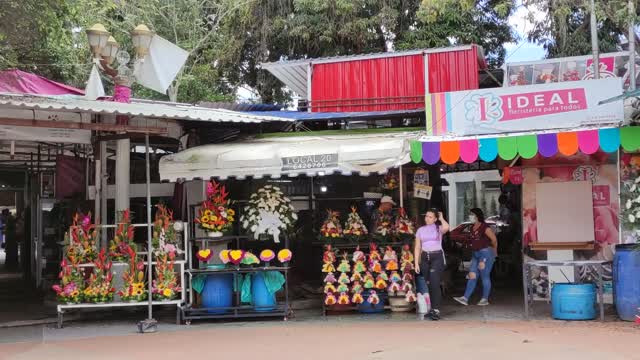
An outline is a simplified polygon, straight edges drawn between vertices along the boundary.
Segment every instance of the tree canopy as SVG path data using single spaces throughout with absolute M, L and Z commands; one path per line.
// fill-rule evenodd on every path
M 190 52 L 187 64 L 167 94 L 161 94 L 136 86 L 134 92 L 135 97 L 158 98 L 188 102 L 228 100 L 234 98 L 239 86 L 253 89 L 263 102 L 286 103 L 291 96 L 279 81 L 258 66 L 261 62 L 421 48 L 443 47 L 460 44 L 476 43 L 483 47 L 491 66 L 498 67 L 505 61 L 505 44 L 519 40 L 507 21 L 517 6 L 535 7 L 548 15 L 528 35 L 530 40 L 542 44 L 551 56 L 583 55 L 590 52 L 588 1 L 584 0 L 259 0 L 8 0 L 0 2 L 0 68 L 16 67 L 83 88 L 91 66 L 84 29 L 96 22 L 102 22 L 122 46 L 129 47 L 129 31 L 142 22 L 162 36 Z M 597 1 L 601 51 L 615 50 L 626 27 L 626 0 L 611 0 L 606 2 Z

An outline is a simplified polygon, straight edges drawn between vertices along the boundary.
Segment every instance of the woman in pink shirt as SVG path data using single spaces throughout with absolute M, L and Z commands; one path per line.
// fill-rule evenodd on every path
M 446 264 L 442 244 L 442 236 L 449 231 L 449 225 L 444 219 L 442 213 L 434 209 L 430 209 L 425 215 L 425 225 L 419 228 L 416 234 L 414 257 L 416 273 L 421 274 L 428 283 L 429 292 L 432 308 L 428 315 L 433 320 L 440 320 L 440 312 L 439 308 L 442 300 L 441 287 L 441 276 Z

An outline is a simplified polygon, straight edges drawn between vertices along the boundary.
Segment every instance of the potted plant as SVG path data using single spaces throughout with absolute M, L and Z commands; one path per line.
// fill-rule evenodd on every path
M 221 237 L 226 231 L 230 230 L 235 219 L 235 211 L 230 208 L 231 201 L 227 198 L 229 194 L 225 187 L 212 180 L 207 185 L 207 199 L 201 205 L 198 216 L 194 221 L 206 232 L 209 237 Z

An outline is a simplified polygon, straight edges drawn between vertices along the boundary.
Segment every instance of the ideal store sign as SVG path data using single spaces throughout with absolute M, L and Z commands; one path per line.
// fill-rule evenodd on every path
M 619 77 L 606 79 L 592 80 L 467 91 L 433 94 L 429 94 L 426 101 L 427 131 L 430 135 L 443 135 L 448 134 L 460 136 L 494 134 L 538 130 L 573 128 L 588 125 L 619 123 L 624 119 L 623 102 L 619 101 L 599 105 L 600 101 L 622 94 L 622 81 Z

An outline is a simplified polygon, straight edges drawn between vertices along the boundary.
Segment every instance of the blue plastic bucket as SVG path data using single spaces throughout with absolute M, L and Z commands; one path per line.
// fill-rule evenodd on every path
M 220 308 L 231 307 L 233 303 L 233 274 L 213 274 L 208 276 L 203 290 L 201 294 L 202 300 L 202 304 L 204 308 Z M 223 309 L 214 309 L 212 310 L 208 310 L 209 313 L 218 314 L 227 312 L 229 310 Z
M 639 244 L 624 244 L 622 245 L 617 245 L 614 260 L 613 274 L 615 295 L 615 305 L 620 319 L 627 321 L 635 321 L 635 315 L 639 313 L 640 301 L 640 251 L 638 251 Z
M 271 294 L 268 290 L 262 273 L 258 272 L 251 277 L 251 281 L 252 301 L 255 311 L 264 312 L 272 311 L 276 303 L 275 294 Z
M 552 312 L 553 319 L 564 320 L 591 320 L 596 318 L 596 286 L 592 284 L 555 283 L 551 292 Z

